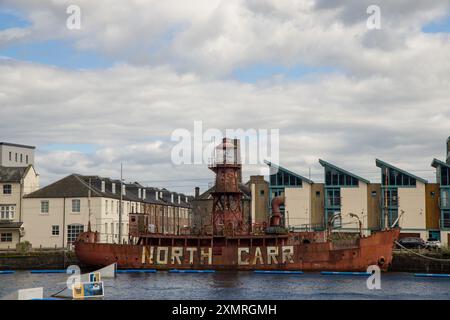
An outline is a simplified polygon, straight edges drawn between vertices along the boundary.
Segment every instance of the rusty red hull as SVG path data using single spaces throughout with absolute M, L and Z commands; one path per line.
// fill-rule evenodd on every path
M 86 265 L 94 267 L 101 267 L 117 262 L 119 268 L 130 268 L 134 269 L 151 268 L 162 270 L 173 269 L 204 269 L 227 270 L 273 270 L 334 271 L 365 271 L 369 265 L 378 265 L 385 271 L 392 260 L 392 253 L 395 241 L 399 237 L 399 228 L 376 233 L 368 237 L 359 238 L 353 245 L 345 247 L 339 246 L 332 242 L 322 242 L 291 244 L 289 237 L 267 238 L 260 236 L 253 236 L 237 239 L 219 239 L 171 237 L 154 237 L 144 245 L 125 245 L 84 242 L 76 242 L 75 251 L 80 262 Z M 197 245 L 192 245 L 194 240 Z

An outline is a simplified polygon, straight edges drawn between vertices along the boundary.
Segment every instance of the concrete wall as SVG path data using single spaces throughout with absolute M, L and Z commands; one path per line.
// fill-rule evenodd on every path
M 23 205 L 24 207 L 24 221 L 25 235 L 23 239 L 30 242 L 35 249 L 41 247 L 46 248 L 57 247 L 59 248 L 67 246 L 67 226 L 70 224 L 81 224 L 86 227 L 88 224 L 88 219 L 87 198 L 80 198 L 81 204 L 81 213 L 72 213 L 72 198 L 65 199 L 61 198 L 39 199 L 32 198 L 30 199 L 24 199 Z M 48 214 L 41 213 L 41 200 L 49 200 L 49 210 Z M 52 235 L 52 226 L 59 226 L 59 235 Z M 91 221 L 96 221 L 95 215 Z
M 405 232 L 408 231 L 417 230 L 417 232 L 426 230 L 426 216 L 425 193 L 425 184 L 419 181 L 418 180 L 415 188 L 398 188 L 399 206 L 399 216 L 403 210 L 404 211 L 403 215 L 399 221 L 399 225 Z
M 356 214 L 362 222 L 363 229 L 367 229 L 368 225 L 368 213 L 367 190 L 367 184 L 359 180 L 359 187 L 341 187 L 341 205 L 342 227 L 344 229 L 354 229 L 359 230 L 359 225 L 357 219 L 350 217 L 349 214 L 350 213 Z
M 34 149 L 5 145 L 0 145 L 0 166 L 11 167 L 25 167 L 31 164 L 34 164 Z M 12 157 L 10 162 L 9 155 L 10 151 Z M 28 154 L 28 164 L 26 161 L 26 157 Z M 22 163 L 20 160 L 20 155 L 22 155 Z M 16 153 L 17 155 L 17 162 L 16 159 Z
M 441 231 L 441 241 L 442 245 L 446 247 L 450 247 L 449 236 L 450 238 L 450 231 Z
M 430 183 L 426 185 L 425 192 L 426 192 L 425 196 L 426 200 L 426 229 L 439 229 L 440 223 L 439 223 L 441 211 L 439 205 L 439 199 L 440 185 L 436 183 Z
M 376 230 L 380 228 L 381 220 L 381 208 L 380 204 L 381 194 L 381 183 L 370 183 L 367 187 L 368 214 L 368 228 L 372 230 Z
M 307 225 L 311 225 L 311 187 L 309 183 L 303 182 L 302 187 L 285 187 L 285 205 L 286 225 L 293 227 L 299 227 Z
M 324 219 L 324 184 L 322 183 L 315 183 L 311 185 L 311 197 L 312 201 L 311 206 L 311 223 L 314 225 L 320 225 L 325 228 Z
M 18 230 L 4 229 L 0 229 L 0 234 L 5 233 L 11 233 L 12 235 L 12 241 L 10 242 L 0 242 L 0 249 L 15 249 L 17 244 L 19 241 L 19 232 Z
M 265 181 L 263 176 L 250 176 L 251 202 L 251 211 L 252 223 L 260 223 L 267 222 L 269 217 L 269 186 L 267 181 Z
M 21 186 L 19 183 L 0 183 L 0 205 L 14 205 L 15 207 L 15 216 L 14 221 L 19 221 L 20 212 Z M 6 185 L 11 185 L 12 194 L 3 194 L 3 186 Z

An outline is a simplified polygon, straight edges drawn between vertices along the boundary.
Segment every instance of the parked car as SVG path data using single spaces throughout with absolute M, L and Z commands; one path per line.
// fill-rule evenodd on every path
M 429 239 L 428 239 L 426 243 L 427 247 L 427 248 L 432 249 L 440 249 L 442 245 L 440 241 L 436 239 L 431 238 Z
M 415 237 L 405 237 L 407 238 L 403 238 L 398 241 L 403 247 L 410 249 L 415 249 L 426 248 L 427 246 L 426 242 L 423 239 Z

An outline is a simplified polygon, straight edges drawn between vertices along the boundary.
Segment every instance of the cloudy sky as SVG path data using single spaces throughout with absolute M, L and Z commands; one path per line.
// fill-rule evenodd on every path
M 44 185 L 73 172 L 118 177 L 121 161 L 124 165 L 126 180 L 190 193 L 196 184 L 204 190 L 213 177 L 205 166 L 176 166 L 171 162 L 172 132 L 178 128 L 193 130 L 194 121 L 203 121 L 203 128 L 232 129 L 280 129 L 280 163 L 295 172 L 323 182 L 323 172 L 317 160 L 321 158 L 375 182 L 379 181 L 379 170 L 375 165 L 375 158 L 379 158 L 434 182 L 434 172 L 430 164 L 433 157 L 445 158 L 445 140 L 450 134 L 450 1 L 428 0 L 281 1 L 257 0 L 127 1 L 93 0 L 0 0 L 0 140 L 37 146 L 36 166 Z M 68 5 L 77 5 L 81 10 L 81 29 L 67 29 Z M 381 29 L 369 29 L 367 7 L 376 4 L 381 10 Z M 252 168 L 245 171 L 246 176 L 254 172 Z

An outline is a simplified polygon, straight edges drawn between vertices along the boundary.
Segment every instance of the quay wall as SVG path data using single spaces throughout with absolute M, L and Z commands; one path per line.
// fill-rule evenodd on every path
M 78 260 L 73 252 L 52 251 L 50 252 L 33 252 L 24 254 L 11 252 L 5 253 L 0 253 L 0 270 L 21 270 L 44 269 L 64 269 L 71 265 L 78 265 L 80 268 L 84 267 L 79 264 Z
M 403 272 L 426 273 L 445 273 L 450 274 L 450 253 L 438 253 L 440 252 L 433 253 L 422 251 L 420 253 L 428 257 L 438 259 L 445 259 L 448 261 L 437 261 L 425 258 L 415 255 L 411 253 L 403 252 L 394 252 L 393 259 L 391 267 L 389 269 L 390 272 Z

